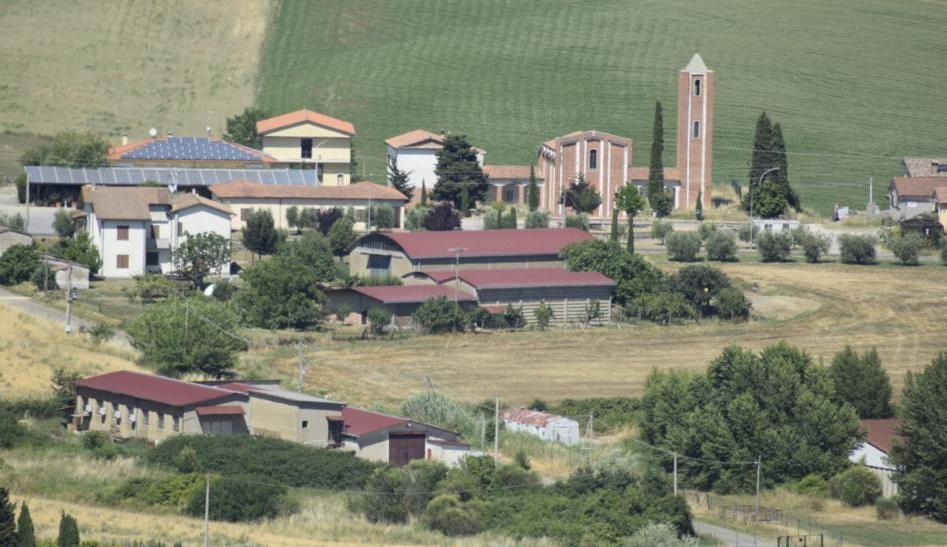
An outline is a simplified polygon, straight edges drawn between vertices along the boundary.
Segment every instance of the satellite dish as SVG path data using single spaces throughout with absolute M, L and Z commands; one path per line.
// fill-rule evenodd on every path
M 152 137 L 156 137 L 157 135 L 157 129 L 153 127 L 149 129 L 149 135 Z

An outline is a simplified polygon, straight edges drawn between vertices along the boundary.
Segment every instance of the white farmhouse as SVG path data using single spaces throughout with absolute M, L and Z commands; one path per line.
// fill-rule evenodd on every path
M 421 129 L 417 129 L 403 134 L 392 137 L 386 140 L 388 160 L 388 174 L 391 174 L 393 166 L 397 166 L 399 170 L 407 174 L 409 185 L 417 190 L 412 197 L 416 200 L 420 198 L 420 191 L 423 180 L 429 193 L 437 180 L 435 169 L 437 162 L 437 152 L 442 149 L 445 136 Z M 475 147 L 479 165 L 483 167 L 485 151 Z
M 550 442 L 558 442 L 569 445 L 579 444 L 580 439 L 579 424 L 575 420 L 565 417 L 544 412 L 531 410 L 523 408 L 512 408 L 504 411 L 503 416 L 504 425 L 507 429 L 526 433 Z
M 232 213 L 226 205 L 194 194 L 173 195 L 166 187 L 100 187 L 84 186 L 81 195 L 82 207 L 85 214 L 85 227 L 98 251 L 102 262 L 101 275 L 107 278 L 131 277 L 147 273 L 168 273 L 172 271 L 171 252 L 186 239 L 188 234 L 215 233 L 229 240 Z
M 889 459 L 893 445 L 898 436 L 896 428 L 900 425 L 901 419 L 865 419 L 861 421 L 862 429 L 865 434 L 865 440 L 856 447 L 849 456 L 850 462 L 863 464 L 879 478 L 882 486 L 882 495 L 886 497 L 898 495 L 898 484 L 892 479 L 897 468 Z

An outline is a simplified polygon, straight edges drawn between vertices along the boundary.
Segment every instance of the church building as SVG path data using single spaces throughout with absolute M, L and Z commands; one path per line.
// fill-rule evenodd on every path
M 649 167 L 632 167 L 633 140 L 627 138 L 592 130 L 574 132 L 545 142 L 538 148 L 537 179 L 543 179 L 541 206 L 556 216 L 563 217 L 565 213 L 560 197 L 580 174 L 602 195 L 602 204 L 590 215 L 595 219 L 608 219 L 614 203 L 615 192 L 623 185 L 630 182 L 645 190 L 648 178 Z M 704 207 L 708 207 L 712 185 L 714 72 L 707 67 L 699 54 L 695 54 L 688 64 L 678 72 L 677 156 L 675 166 L 664 167 L 665 188 L 673 197 L 675 209 L 694 209 L 700 195 Z

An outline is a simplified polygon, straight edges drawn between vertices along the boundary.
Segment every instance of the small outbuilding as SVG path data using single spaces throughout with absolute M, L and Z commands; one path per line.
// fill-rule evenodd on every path
M 429 284 L 425 285 L 403 285 L 354 287 L 327 291 L 328 309 L 335 310 L 345 307 L 357 318 L 347 317 L 346 322 L 357 322 L 363 325 L 368 323 L 368 311 L 375 307 L 382 307 L 391 312 L 393 317 L 392 321 L 397 326 L 407 326 L 413 324 L 412 315 L 422 303 L 428 300 L 443 297 L 453 300 L 464 308 L 476 304 L 476 297 L 472 294 L 441 285 Z
M 504 411 L 502 416 L 505 427 L 509 430 L 526 433 L 550 442 L 558 442 L 568 445 L 574 445 L 580 442 L 579 422 L 570 418 L 539 411 L 522 408 L 511 408 Z
M 865 436 L 865 440 L 861 442 L 849 456 L 849 460 L 854 463 L 863 464 L 879 478 L 882 486 L 882 496 L 887 497 L 898 495 L 898 485 L 892 478 L 897 469 L 890 459 L 892 448 L 898 437 L 897 429 L 900 425 L 902 419 L 894 418 L 892 419 L 861 419 L 861 428 Z
M 437 461 L 452 466 L 456 465 L 465 457 L 472 454 L 470 446 L 462 442 L 457 434 L 434 426 L 402 417 L 394 416 L 353 407 L 346 407 L 342 412 L 344 427 L 342 436 L 344 448 L 354 451 L 357 456 L 369 460 L 383 462 L 396 467 L 403 466 L 413 460 L 426 460 Z
M 5 226 L 0 225 L 0 256 L 9 248 L 16 245 L 31 245 L 33 241 L 32 237 L 27 233 Z

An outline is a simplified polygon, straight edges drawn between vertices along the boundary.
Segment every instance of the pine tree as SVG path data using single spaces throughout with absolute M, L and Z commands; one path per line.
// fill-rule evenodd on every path
M 424 179 L 422 179 L 420 202 L 420 205 L 424 206 L 428 206 L 428 198 L 426 186 L 426 183 Z
M 442 148 L 437 153 L 437 161 L 435 169 L 438 179 L 433 190 L 433 197 L 440 201 L 451 201 L 455 208 L 459 207 L 465 215 L 472 204 L 483 200 L 486 196 L 489 185 L 487 177 L 483 172 L 478 159 L 477 153 L 469 143 L 464 135 L 449 135 L 444 140 Z M 467 202 L 465 208 L 463 201 Z
M 414 189 L 410 186 L 407 173 L 403 172 L 398 168 L 396 163 L 392 161 L 389 165 L 388 181 L 390 186 L 397 190 L 404 195 L 410 200 L 413 196 Z
M 36 544 L 34 528 L 28 506 L 24 500 L 21 506 L 20 514 L 17 521 L 17 547 L 35 547 Z
M 530 166 L 530 170 L 528 190 L 528 207 L 530 212 L 535 211 L 539 208 L 540 200 L 540 191 L 536 180 L 533 166 Z
M 75 518 L 68 514 L 62 513 L 61 517 L 57 542 L 57 547 L 79 547 L 80 541 L 78 527 Z
M 663 106 L 659 100 L 655 106 L 655 110 L 651 152 L 647 190 L 649 205 L 658 217 L 664 217 L 671 213 L 673 206 L 673 200 L 665 190 L 664 170 L 663 165 L 664 136 L 663 127 Z
M 698 191 L 697 200 L 695 210 L 695 216 L 696 220 L 700 221 L 704 221 L 703 204 L 702 191 Z
M 841 403 L 848 403 L 855 408 L 861 419 L 891 418 L 894 414 L 891 404 L 892 388 L 887 374 L 882 365 L 878 352 L 874 348 L 860 356 L 851 347 L 847 346 L 835 355 L 829 368 L 829 372 L 834 381 L 837 401 Z
M 12 546 L 16 545 L 17 536 L 16 532 L 15 515 L 15 506 L 10 502 L 8 490 L 4 487 L 0 487 L 0 546 Z
M 619 210 L 617 206 L 613 207 L 611 223 L 611 227 L 609 241 L 617 244 L 619 239 Z

